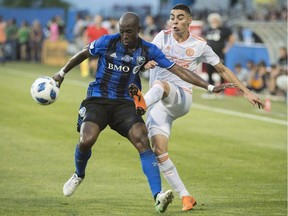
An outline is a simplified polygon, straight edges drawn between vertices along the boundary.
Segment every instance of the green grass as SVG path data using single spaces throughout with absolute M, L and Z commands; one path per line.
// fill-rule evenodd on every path
M 50 106 L 40 106 L 33 101 L 30 95 L 30 87 L 33 81 L 41 75 L 53 75 L 59 68 L 46 66 L 39 64 L 9 63 L 0 67 L 0 88 L 1 94 L 0 105 L 0 215 L 41 215 L 85 216 L 90 215 L 109 216 L 113 215 L 136 216 L 158 215 L 154 210 L 154 203 L 147 183 L 141 169 L 138 154 L 129 142 L 108 128 L 102 134 L 93 149 L 93 153 L 88 165 L 86 179 L 73 196 L 68 198 L 62 196 L 62 186 L 74 171 L 74 149 L 79 137 L 75 128 L 79 104 L 85 96 L 87 85 L 91 79 L 80 77 L 78 69 L 74 69 L 65 79 L 58 100 Z M 175 122 L 169 146 L 169 153 L 189 191 L 197 198 L 198 205 L 192 212 L 182 213 L 180 200 L 177 195 L 165 215 L 170 216 L 179 215 L 210 216 L 273 216 L 287 215 L 287 125 L 260 121 L 265 118 L 287 121 L 287 108 L 284 102 L 272 102 L 272 111 L 268 113 L 254 109 L 243 97 L 229 97 L 213 100 L 204 100 L 200 97 L 203 91 L 194 89 L 194 103 L 223 109 L 257 116 L 261 120 L 256 120 L 203 109 L 198 106 L 193 107 L 190 113 Z M 169 187 L 163 178 L 163 184 L 167 190 Z M 146 89 L 147 83 L 143 82 Z

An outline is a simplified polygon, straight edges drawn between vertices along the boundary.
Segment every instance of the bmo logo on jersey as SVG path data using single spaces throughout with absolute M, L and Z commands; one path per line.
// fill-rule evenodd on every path
M 114 70 L 117 71 L 129 72 L 130 70 L 131 69 L 127 66 L 119 65 L 120 66 L 110 63 L 108 63 L 108 69 Z

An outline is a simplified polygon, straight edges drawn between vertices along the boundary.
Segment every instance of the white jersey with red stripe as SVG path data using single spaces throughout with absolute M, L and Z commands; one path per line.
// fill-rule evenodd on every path
M 213 66 L 219 63 L 221 61 L 217 55 L 207 43 L 204 39 L 191 35 L 189 37 L 186 41 L 178 43 L 174 38 L 171 30 L 163 30 L 158 33 L 152 42 L 159 48 L 160 48 L 165 55 L 168 59 L 173 61 L 180 66 L 188 69 L 195 72 L 197 65 L 201 62 L 207 63 Z M 158 67 L 154 67 L 156 68 L 150 70 L 150 88 L 154 81 L 158 80 L 171 82 L 177 85 L 189 89 L 193 88 L 191 84 L 184 81 L 177 76 L 170 72 L 166 69 Z

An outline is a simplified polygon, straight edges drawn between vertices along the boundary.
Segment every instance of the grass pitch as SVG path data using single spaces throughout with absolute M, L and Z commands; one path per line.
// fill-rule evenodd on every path
M 0 215 L 76 216 L 81 215 L 112 216 L 139 216 L 158 215 L 154 209 L 154 203 L 146 180 L 141 168 L 138 154 L 129 142 L 108 128 L 101 135 L 95 146 L 87 168 L 86 179 L 71 198 L 62 196 L 63 183 L 74 173 L 74 149 L 78 139 L 76 128 L 77 113 L 79 105 L 86 93 L 86 88 L 91 79 L 81 77 L 77 68 L 66 76 L 57 101 L 49 106 L 42 106 L 35 103 L 30 96 L 30 86 L 35 79 L 43 75 L 51 76 L 60 69 L 39 64 L 9 63 L 0 67 L 0 174 Z M 175 122 L 169 146 L 169 153 L 190 193 L 196 197 L 198 204 L 192 212 L 181 212 L 181 202 L 177 195 L 165 214 L 171 216 L 179 215 L 210 216 L 258 216 L 287 215 L 287 107 L 285 102 L 272 102 L 272 111 L 268 113 L 254 109 L 243 97 L 224 97 L 223 99 L 205 100 L 201 98 L 202 91 L 194 89 L 194 106 L 189 114 Z M 163 178 L 163 185 L 167 190 L 169 187 Z M 143 82 L 146 89 L 147 83 Z

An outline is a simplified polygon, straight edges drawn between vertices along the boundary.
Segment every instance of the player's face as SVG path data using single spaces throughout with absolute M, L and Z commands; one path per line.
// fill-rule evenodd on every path
M 189 31 L 189 26 L 192 21 L 192 19 L 190 15 L 186 12 L 184 10 L 180 10 L 179 9 L 175 10 L 172 10 L 170 14 L 170 25 L 172 29 L 173 33 L 179 35 L 185 33 Z
M 121 42 L 128 48 L 135 48 L 137 46 L 138 40 L 138 36 L 140 29 L 140 27 L 132 24 L 120 24 L 119 27 L 121 29 L 119 29 L 121 37 Z

